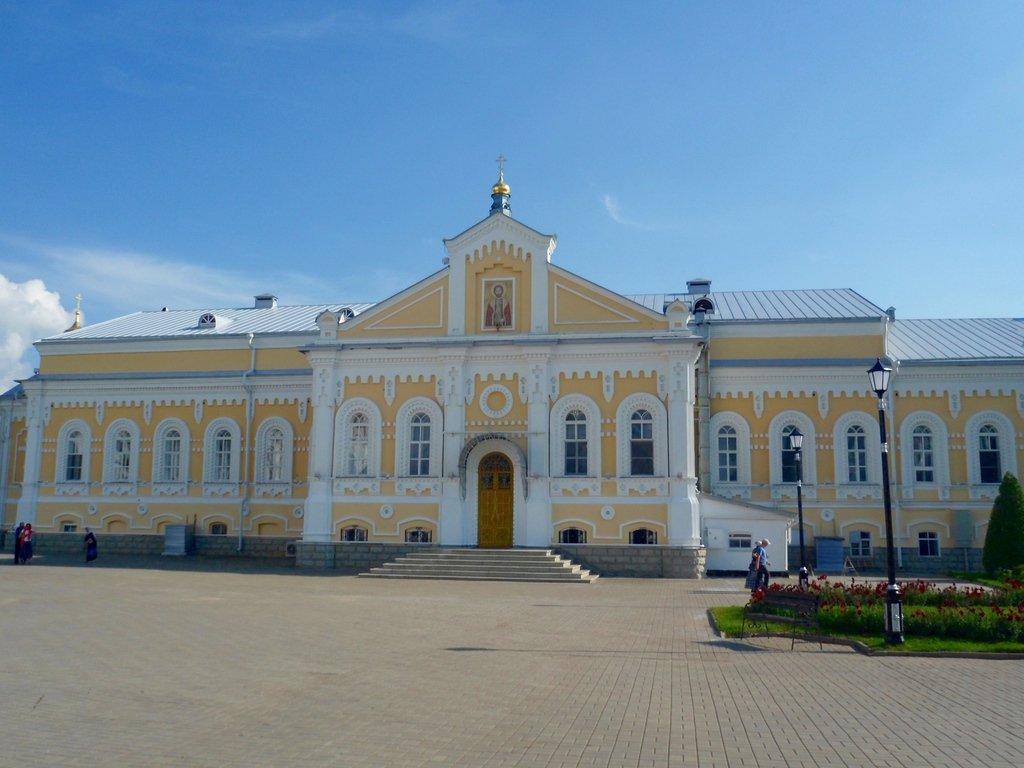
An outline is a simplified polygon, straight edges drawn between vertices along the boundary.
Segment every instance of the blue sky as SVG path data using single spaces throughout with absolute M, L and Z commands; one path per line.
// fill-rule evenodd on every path
M 850 287 L 901 317 L 1024 316 L 1019 292 L 1024 238 L 1024 4 L 1017 2 L 756 3 L 439 1 L 435 2 L 38 2 L 0 3 L 0 389 L 33 366 L 32 340 L 67 328 L 78 292 L 88 324 L 146 308 L 248 306 L 256 293 L 271 291 L 288 304 L 379 300 L 441 267 L 442 242 L 486 216 L 498 155 L 505 154 L 513 217 L 560 240 L 555 262 L 623 294 L 681 290 L 690 277 L 710 277 L 716 290 Z

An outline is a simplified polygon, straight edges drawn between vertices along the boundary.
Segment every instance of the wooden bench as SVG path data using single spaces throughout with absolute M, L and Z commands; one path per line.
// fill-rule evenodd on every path
M 753 624 L 763 624 L 767 635 L 770 631 L 769 622 L 783 623 L 793 627 L 792 636 L 791 651 L 794 647 L 798 629 L 803 629 L 805 636 L 817 627 L 818 610 L 821 597 L 815 592 L 775 591 L 764 592 L 760 599 L 753 599 L 745 606 L 740 635 L 745 636 L 744 628 L 748 620 Z M 823 647 L 819 636 L 819 648 Z

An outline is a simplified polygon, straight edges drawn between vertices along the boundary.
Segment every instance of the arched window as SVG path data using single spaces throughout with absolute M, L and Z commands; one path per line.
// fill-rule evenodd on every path
M 977 446 L 979 469 L 979 479 L 981 483 L 987 484 L 1000 483 L 1002 478 L 999 431 L 993 424 L 985 424 L 979 429 Z
M 214 433 L 213 446 L 213 468 L 211 480 L 215 482 L 228 482 L 232 479 L 231 475 L 233 446 L 231 431 L 222 427 Z
M 64 482 L 81 482 L 83 478 L 83 470 L 85 454 L 85 441 L 83 432 L 79 429 L 73 429 L 67 436 L 65 442 Z
M 347 425 L 347 450 L 345 458 L 345 474 L 354 476 L 367 475 L 369 471 L 369 421 L 365 413 L 354 413 Z
M 657 544 L 657 532 L 647 528 L 638 528 L 629 533 L 629 543 L 633 545 L 652 545 Z
M 564 441 L 565 455 L 564 472 L 565 476 L 586 476 L 588 472 L 588 459 L 587 426 L 586 416 L 580 409 L 574 409 L 566 415 L 564 425 Z
M 409 459 L 408 472 L 410 476 L 428 476 L 430 472 L 431 453 L 430 449 L 431 441 L 431 420 L 428 414 L 421 412 L 412 417 L 410 425 L 409 448 Z
M 58 452 L 55 475 L 56 492 L 61 495 L 84 495 L 88 492 L 91 446 L 91 437 L 87 424 L 75 419 L 63 425 L 57 439 Z
M 153 468 L 152 477 L 155 494 L 168 494 L 183 493 L 188 479 L 188 469 L 190 439 L 187 426 L 180 419 L 166 419 L 157 426 L 153 439 Z
M 718 430 L 717 437 L 718 483 L 733 483 L 738 482 L 738 456 L 738 436 L 735 428 L 730 425 L 725 425 Z
M 204 443 L 204 480 L 206 491 L 218 494 L 232 494 L 236 492 L 239 479 L 239 461 L 241 445 L 241 433 L 237 423 L 227 417 L 214 420 L 207 428 Z
M 933 483 L 935 479 L 935 468 L 934 441 L 932 431 L 927 425 L 921 424 L 912 429 L 912 448 L 913 478 L 915 483 Z
M 654 447 L 653 418 L 650 412 L 644 409 L 637 409 L 632 414 L 630 420 L 630 476 L 649 476 L 654 474 Z
M 1005 473 L 1017 474 L 1017 455 L 1014 424 L 1004 414 L 992 411 L 977 414 L 968 421 L 965 432 L 966 444 L 968 451 L 968 467 L 971 498 L 990 498 L 995 496 Z
M 395 439 L 396 447 L 396 473 L 399 478 L 426 478 L 439 477 L 441 470 L 442 450 L 443 414 L 438 404 L 430 398 L 422 397 L 415 397 L 404 403 L 397 414 Z M 418 481 L 407 483 L 400 481 L 398 487 L 422 487 Z
M 181 432 L 176 428 L 171 428 L 165 432 L 159 445 L 159 449 L 162 455 L 161 470 L 159 478 L 160 482 L 174 483 L 182 481 L 182 448 L 183 444 Z
M 284 431 L 279 427 L 275 426 L 267 430 L 261 450 L 261 481 L 268 482 L 282 482 L 286 480 L 283 472 L 285 440 Z
M 105 442 L 104 469 L 104 493 L 122 494 L 129 492 L 138 479 L 139 429 L 134 423 L 126 419 L 119 419 L 108 427 Z
M 293 437 L 292 427 L 285 419 L 278 417 L 271 417 L 261 423 L 256 434 L 255 475 L 257 495 L 274 495 L 287 493 L 292 481 Z
M 601 474 L 600 428 L 602 412 L 590 398 L 576 394 L 569 394 L 557 401 L 550 412 L 550 430 L 551 470 L 554 477 L 589 478 L 598 478 Z
M 210 535 L 226 535 L 228 530 L 226 524 L 222 522 L 210 523 L 209 530 Z
M 867 446 L 867 437 L 863 427 L 855 424 L 846 429 L 846 470 L 847 482 L 854 483 L 866 483 L 868 479 Z
M 581 528 L 575 527 L 571 527 L 560 530 L 558 540 L 560 544 L 587 544 L 587 532 Z
M 789 423 L 782 430 L 782 451 L 781 455 L 782 483 L 796 483 L 799 475 L 796 458 L 797 452 L 793 446 L 790 437 L 796 426 Z

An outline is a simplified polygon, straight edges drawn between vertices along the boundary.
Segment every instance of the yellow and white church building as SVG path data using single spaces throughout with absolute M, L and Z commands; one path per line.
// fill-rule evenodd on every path
M 252 307 L 148 310 L 37 341 L 40 371 L 0 398 L 0 526 L 32 522 L 42 552 L 78 545 L 86 526 L 112 551 L 161 551 L 168 528 L 186 525 L 199 553 L 293 556 L 305 567 L 362 567 L 422 547 L 552 548 L 604 574 L 682 577 L 745 569 L 753 539 L 768 538 L 775 571 L 797 563 L 797 479 L 807 552 L 840 551 L 845 566 L 884 567 L 884 525 L 877 401 L 865 371 L 880 357 L 895 369 L 887 398 L 894 532 L 900 568 L 923 573 L 978 567 L 990 508 L 1004 472 L 1018 473 L 1024 434 L 1024 323 L 1020 319 L 905 320 L 846 289 L 715 292 L 707 280 L 692 280 L 679 293 L 624 296 L 559 267 L 552 260 L 557 241 L 511 217 L 509 188 L 499 173 L 488 217 L 448 241 L 444 268 L 380 303 L 283 306 L 270 294 L 257 296 Z M 789 439 L 795 428 L 805 436 L 799 453 Z

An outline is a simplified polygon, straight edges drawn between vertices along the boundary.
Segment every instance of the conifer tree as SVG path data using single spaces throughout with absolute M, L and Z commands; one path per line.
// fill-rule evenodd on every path
M 1015 568 L 1024 565 L 1024 493 L 1016 477 L 1010 473 L 1005 473 L 999 491 L 994 503 L 985 539 L 983 554 L 983 567 L 988 575 L 993 575 L 998 571 Z

